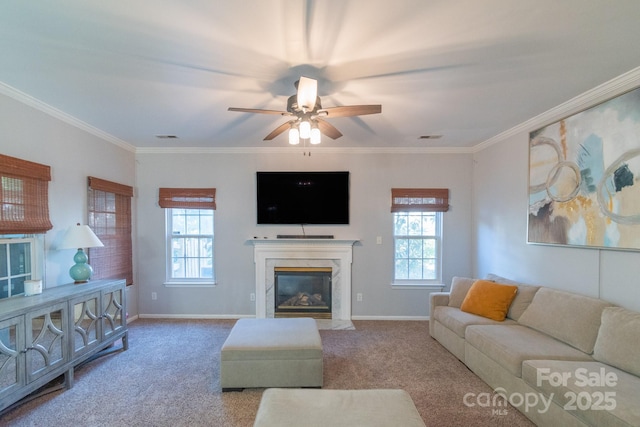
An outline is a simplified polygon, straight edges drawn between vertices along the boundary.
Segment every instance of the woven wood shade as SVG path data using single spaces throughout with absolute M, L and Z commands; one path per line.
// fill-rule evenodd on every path
M 27 234 L 44 233 L 53 228 L 49 218 L 48 199 L 48 183 L 51 179 L 50 167 L 48 166 L 0 154 L 0 234 Z
M 128 286 L 133 283 L 131 223 L 131 198 L 133 194 L 133 187 L 89 176 L 88 209 L 88 224 L 103 243 L 103 248 L 88 248 L 89 262 L 94 271 L 93 279 L 125 278 Z
M 159 206 L 163 208 L 205 209 L 216 209 L 215 195 L 216 193 L 216 188 L 159 188 Z
M 434 212 L 443 212 L 448 211 L 449 207 L 448 199 L 449 197 L 449 189 L 424 188 L 392 188 L 392 197 L 391 212 L 405 212 L 409 211 Z

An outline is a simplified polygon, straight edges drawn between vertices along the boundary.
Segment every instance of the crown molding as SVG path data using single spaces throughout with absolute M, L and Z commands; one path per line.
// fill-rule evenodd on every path
M 478 152 L 518 134 L 527 133 L 545 126 L 589 108 L 633 89 L 640 85 L 640 66 L 609 81 L 604 83 L 553 108 L 489 139 L 473 147 L 473 153 Z
M 473 154 L 473 147 L 358 147 L 258 147 L 141 147 L 136 149 L 136 154 L 288 154 L 297 153 L 301 155 L 312 154 Z
M 0 93 L 5 95 L 33 108 L 55 118 L 72 126 L 113 144 L 130 152 L 135 152 L 135 147 L 128 143 L 89 124 L 80 120 L 75 117 L 45 103 L 0 81 Z

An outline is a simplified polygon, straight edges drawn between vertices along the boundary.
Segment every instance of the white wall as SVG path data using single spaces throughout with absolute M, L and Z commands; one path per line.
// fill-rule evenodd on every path
M 493 273 L 527 283 L 539 284 L 601 298 L 631 309 L 640 310 L 640 252 L 634 252 L 527 244 L 528 186 L 528 154 L 529 132 L 579 111 L 638 85 L 640 81 L 636 73 L 608 83 L 581 97 L 529 121 L 518 130 L 496 140 L 489 146 L 474 155 L 473 189 L 474 225 L 474 273 L 478 278 Z
M 45 234 L 45 270 L 42 279 L 46 288 L 72 282 L 67 270 L 73 265 L 74 250 L 56 250 L 56 245 L 62 237 L 67 228 L 77 223 L 87 224 L 87 176 L 93 176 L 133 186 L 135 182 L 135 160 L 134 153 L 89 133 L 4 94 L 0 94 L 0 153 L 50 166 L 52 178 L 49 184 L 49 200 L 50 218 L 54 228 Z M 137 293 L 134 286 L 128 289 L 128 310 L 130 315 L 137 314 Z M 135 197 L 132 202 L 135 210 Z
M 329 153 L 315 150 L 310 158 L 295 148 L 283 152 L 262 154 L 240 153 L 137 153 L 138 223 L 140 295 L 140 315 L 238 316 L 255 314 L 255 304 L 248 298 L 255 289 L 253 245 L 246 242 L 254 236 L 275 238 L 277 234 L 301 234 L 301 226 L 256 226 L 255 185 L 255 171 L 262 170 L 346 170 L 351 171 L 351 224 L 347 226 L 306 226 L 306 234 L 333 234 L 337 238 L 352 238 L 360 240 L 354 247 L 352 294 L 363 293 L 363 302 L 352 302 L 352 315 L 359 318 L 398 317 L 418 318 L 428 316 L 429 290 L 391 289 L 393 265 L 392 220 L 390 209 L 390 188 L 395 187 L 445 187 L 450 189 L 451 210 L 444 215 L 444 282 L 449 284 L 453 275 L 467 275 L 471 273 L 471 154 L 417 154 Z M 217 191 L 217 208 L 215 216 L 215 266 L 218 285 L 213 288 L 180 288 L 164 286 L 165 262 L 164 212 L 157 204 L 158 187 L 215 187 Z M 376 236 L 382 236 L 382 245 L 376 244 Z M 151 292 L 157 292 L 157 300 L 151 300 Z

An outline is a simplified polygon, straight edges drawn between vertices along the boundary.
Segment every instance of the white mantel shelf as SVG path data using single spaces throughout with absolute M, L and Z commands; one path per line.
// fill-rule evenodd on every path
M 340 239 L 318 238 L 279 238 L 275 239 L 269 238 L 255 238 L 246 240 L 254 245 L 273 244 L 294 244 L 298 245 L 303 244 L 316 244 L 339 245 L 353 245 L 359 241 L 359 239 Z
M 339 282 L 339 299 L 333 299 L 340 302 L 338 307 L 333 307 L 332 318 L 338 320 L 351 320 L 351 269 L 353 245 L 360 240 L 354 239 L 299 238 L 282 238 L 274 239 L 257 238 L 247 240 L 254 245 L 254 253 L 256 288 L 256 318 L 262 318 L 271 317 L 271 305 L 273 305 L 273 272 L 272 267 L 274 263 L 301 262 L 309 263 L 318 262 L 335 262 L 338 268 L 335 273 L 339 275 L 339 279 L 332 282 Z

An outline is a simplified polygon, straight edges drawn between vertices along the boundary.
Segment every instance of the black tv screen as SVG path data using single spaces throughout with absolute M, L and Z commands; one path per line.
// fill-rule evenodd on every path
M 349 224 L 349 172 L 343 171 L 333 172 L 257 172 L 257 224 Z

